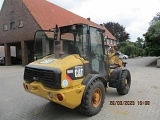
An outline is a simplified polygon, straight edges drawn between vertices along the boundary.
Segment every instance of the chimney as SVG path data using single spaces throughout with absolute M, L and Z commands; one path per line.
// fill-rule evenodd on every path
M 92 20 L 90 18 L 86 18 L 90 21 Z

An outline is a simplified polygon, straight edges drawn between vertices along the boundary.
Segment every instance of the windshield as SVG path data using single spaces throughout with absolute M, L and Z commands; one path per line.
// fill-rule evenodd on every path
M 42 30 L 36 32 L 35 37 L 35 57 L 36 59 L 40 59 L 46 56 L 51 55 L 52 57 L 57 59 L 62 58 L 68 55 L 74 54 L 78 54 L 80 56 L 85 58 L 86 57 L 88 53 L 87 54 L 88 49 L 87 44 L 88 46 L 87 39 L 87 26 L 83 25 L 75 25 L 77 26 L 72 25 L 70 26 L 60 27 L 58 33 L 54 34 L 54 31 L 50 31 Z M 56 39 L 55 36 L 55 35 L 57 35 Z M 74 27 L 76 28 L 73 28 Z
M 86 49 L 88 49 L 87 34 L 87 26 L 85 25 L 71 25 L 73 26 L 68 26 L 60 28 L 60 38 L 63 42 L 63 51 L 68 54 L 77 54 L 81 56 L 82 57 L 86 58 L 88 50 Z

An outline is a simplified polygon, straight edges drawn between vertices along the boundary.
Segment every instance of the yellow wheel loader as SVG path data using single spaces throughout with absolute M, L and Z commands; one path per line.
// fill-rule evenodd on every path
M 105 53 L 107 47 L 104 44 L 104 29 L 98 28 L 84 24 L 75 24 L 71 25 L 59 27 L 57 25 L 53 30 L 40 30 L 35 33 L 35 52 L 34 57 L 35 61 L 25 66 L 23 86 L 26 91 L 44 98 L 50 101 L 64 106 L 72 109 L 77 108 L 82 113 L 88 116 L 94 115 L 100 112 L 104 102 L 105 97 L 105 93 L 108 87 L 112 87 L 117 89 L 117 91 L 120 95 L 124 95 L 128 93 L 130 88 L 131 80 L 131 76 L 129 70 L 125 67 L 125 63 L 118 58 L 118 54 L 113 47 L 112 47 L 106 51 L 109 51 Z

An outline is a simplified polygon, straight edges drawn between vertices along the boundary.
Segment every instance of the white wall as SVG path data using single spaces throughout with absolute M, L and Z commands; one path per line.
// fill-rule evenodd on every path
M 15 46 L 11 46 L 11 56 L 16 56 L 16 47 Z M 0 56 L 4 56 L 5 54 L 4 50 L 4 46 L 0 46 Z

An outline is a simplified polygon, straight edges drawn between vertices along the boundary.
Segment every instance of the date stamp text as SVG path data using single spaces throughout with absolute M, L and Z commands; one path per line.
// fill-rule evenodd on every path
M 150 105 L 150 101 L 110 101 L 109 105 Z

